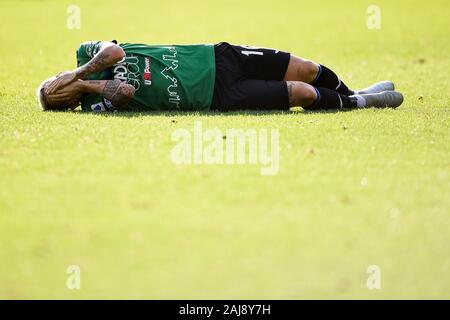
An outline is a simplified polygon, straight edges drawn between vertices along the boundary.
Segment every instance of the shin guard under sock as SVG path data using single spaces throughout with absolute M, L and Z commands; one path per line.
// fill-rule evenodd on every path
M 315 102 L 309 106 L 304 108 L 309 110 L 318 109 L 331 109 L 352 108 L 357 108 L 357 99 L 353 97 L 349 97 L 349 96 L 337 93 L 337 92 L 327 88 L 315 88 L 317 94 L 317 98 Z
M 338 77 L 333 71 L 323 65 L 319 65 L 319 70 L 316 78 L 312 81 L 311 85 L 317 87 L 321 87 L 330 89 L 335 91 L 341 94 L 349 96 L 354 94 L 353 91 L 348 88 Z

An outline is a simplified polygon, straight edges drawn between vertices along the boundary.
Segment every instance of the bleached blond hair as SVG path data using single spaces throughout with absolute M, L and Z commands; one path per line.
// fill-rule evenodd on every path
M 45 90 L 46 85 L 55 79 L 57 78 L 54 76 L 52 77 L 47 79 L 42 82 L 38 87 L 36 91 L 36 96 L 40 106 L 42 109 L 43 110 L 47 110 L 51 109 L 51 106 L 47 105 L 46 102 L 44 90 Z

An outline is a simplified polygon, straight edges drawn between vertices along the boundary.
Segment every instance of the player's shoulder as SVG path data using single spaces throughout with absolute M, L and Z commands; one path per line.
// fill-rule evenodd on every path
M 103 44 L 108 43 L 112 43 L 117 44 L 116 40 L 107 41 L 97 40 L 93 40 L 89 41 L 86 41 L 81 43 L 78 48 L 77 51 L 77 55 L 81 55 L 81 56 L 85 55 L 91 58 L 99 51 Z
M 77 56 L 79 60 L 87 58 L 92 58 L 98 50 L 98 48 L 101 44 L 101 41 L 87 41 L 80 44 L 76 52 Z

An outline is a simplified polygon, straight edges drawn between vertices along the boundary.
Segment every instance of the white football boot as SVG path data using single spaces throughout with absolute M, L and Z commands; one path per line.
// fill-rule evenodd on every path
M 367 88 L 361 90 L 355 91 L 354 95 L 357 95 L 379 93 L 386 91 L 393 91 L 395 90 L 395 86 L 393 82 L 389 81 L 381 81 Z
M 397 108 L 402 104 L 404 99 L 402 94 L 396 91 L 383 91 L 385 92 L 378 93 L 364 94 L 358 95 L 358 98 L 362 97 L 365 101 L 361 101 L 361 105 L 357 105 L 360 107 L 366 107 L 389 108 Z

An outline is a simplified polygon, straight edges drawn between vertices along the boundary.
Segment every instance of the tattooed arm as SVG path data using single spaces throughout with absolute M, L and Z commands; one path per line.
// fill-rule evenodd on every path
M 125 56 L 125 52 L 121 47 L 114 43 L 110 42 L 106 42 L 102 44 L 101 48 L 94 58 L 84 65 L 75 70 L 75 74 L 77 79 L 85 80 L 91 74 L 103 71 L 108 68 L 112 66 L 119 61 Z
M 46 89 L 46 94 L 50 94 L 67 85 L 79 79 L 84 80 L 90 75 L 94 73 L 100 72 L 110 67 L 119 61 L 125 56 L 125 52 L 121 47 L 112 42 L 104 42 L 98 52 L 89 62 L 73 71 L 64 73 L 57 77 L 57 79 L 50 84 Z
M 99 94 L 111 102 L 113 106 L 119 109 L 127 107 L 133 96 L 135 92 L 135 88 L 131 85 L 116 79 L 114 80 L 89 80 L 83 81 L 85 90 L 85 92 L 94 93 Z

